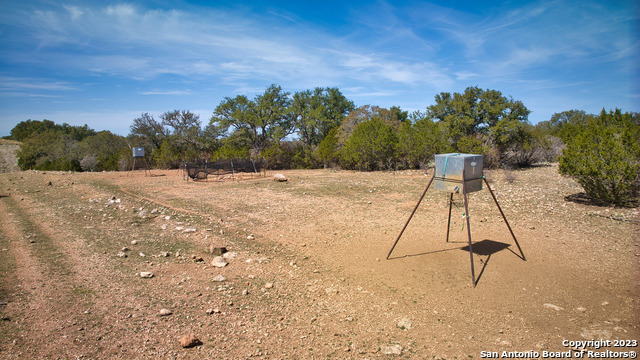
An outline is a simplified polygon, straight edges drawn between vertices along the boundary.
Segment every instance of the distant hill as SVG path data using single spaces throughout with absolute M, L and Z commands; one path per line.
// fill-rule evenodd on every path
M 13 172 L 21 171 L 18 166 L 18 161 L 17 152 L 19 151 L 21 143 L 13 140 L 0 139 L 0 173 Z

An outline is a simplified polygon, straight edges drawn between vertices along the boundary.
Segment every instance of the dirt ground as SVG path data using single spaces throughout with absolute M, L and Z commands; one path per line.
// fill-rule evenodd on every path
M 589 343 L 585 351 L 637 352 L 639 339 L 640 210 L 603 207 L 588 203 L 576 182 L 558 175 L 556 164 L 519 171 L 484 171 L 526 257 L 524 261 L 487 189 L 468 195 L 476 286 L 472 284 L 463 199 L 455 195 L 448 243 L 447 234 L 448 194 L 429 190 L 388 261 L 386 256 L 430 178 L 432 171 L 381 172 L 365 173 L 333 170 L 285 171 L 287 182 L 273 182 L 273 174 L 185 183 L 178 171 L 115 173 L 14 172 L 0 175 L 0 358 L 105 359 L 110 358 L 331 359 L 409 358 L 414 359 L 478 359 L 506 351 L 548 357 L 573 349 L 565 341 L 612 340 L 608 348 Z M 226 247 L 228 265 L 216 268 L 212 248 Z M 184 334 L 194 334 L 202 344 L 183 349 L 178 340 Z M 153 278 L 141 278 L 140 272 L 152 272 Z M 161 316 L 160 309 L 171 310 L 171 315 Z

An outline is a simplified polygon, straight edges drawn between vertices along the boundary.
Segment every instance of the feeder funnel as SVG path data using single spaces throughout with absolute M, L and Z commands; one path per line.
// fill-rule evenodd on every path
M 483 155 L 473 154 L 449 153 L 447 154 L 439 154 L 435 155 L 435 165 L 434 186 L 436 190 L 454 193 L 462 193 L 463 181 L 466 193 L 468 193 L 482 190 L 483 176 Z

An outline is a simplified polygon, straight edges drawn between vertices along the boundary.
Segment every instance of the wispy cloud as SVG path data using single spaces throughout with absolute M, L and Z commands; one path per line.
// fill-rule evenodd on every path
M 7 76 L 0 76 L 0 91 L 21 91 L 32 90 L 55 91 L 69 91 L 78 90 L 73 85 L 67 82 L 42 78 L 19 77 Z
M 180 95 L 187 95 L 191 94 L 191 91 L 187 90 L 151 90 L 149 91 L 143 91 L 137 92 L 141 95 L 169 95 L 173 96 Z

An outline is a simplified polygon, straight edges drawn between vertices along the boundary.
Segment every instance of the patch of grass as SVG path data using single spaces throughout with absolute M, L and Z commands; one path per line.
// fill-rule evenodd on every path
M 22 234 L 28 234 L 23 241 L 27 241 L 35 253 L 38 258 L 42 259 L 42 263 L 48 264 L 48 270 L 57 275 L 69 275 L 72 273 L 71 268 L 65 261 L 65 255 L 58 249 L 50 238 L 43 233 L 36 224 L 29 219 L 28 215 L 22 211 L 13 198 L 9 198 L 6 203 L 17 216 L 19 225 L 22 229 Z

